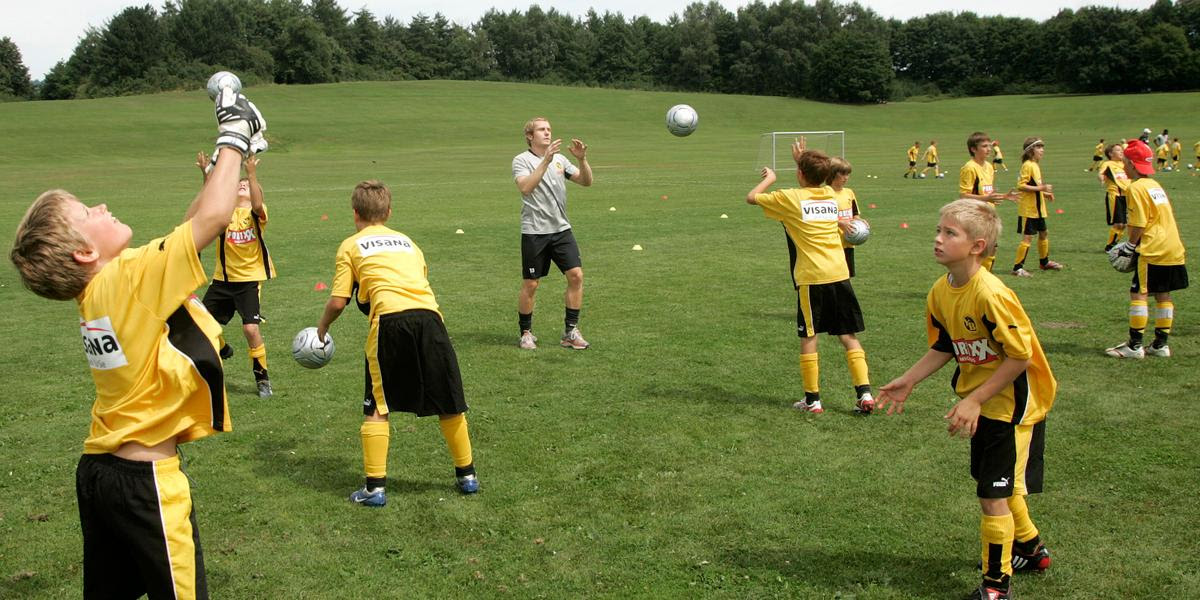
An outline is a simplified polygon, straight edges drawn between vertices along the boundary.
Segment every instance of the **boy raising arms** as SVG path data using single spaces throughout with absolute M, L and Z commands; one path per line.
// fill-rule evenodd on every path
M 216 260 L 211 283 L 202 300 L 203 304 L 222 326 L 228 324 L 235 311 L 239 314 L 259 397 L 268 398 L 273 392 L 267 368 L 266 348 L 260 329 L 262 320 L 260 303 L 262 282 L 277 275 L 262 235 L 268 220 L 262 188 L 257 179 L 257 168 L 259 160 L 256 155 L 251 155 L 244 163 L 246 177 L 238 182 L 238 203 L 225 231 L 219 236 Z M 206 178 L 211 166 L 207 155 L 199 152 L 196 163 Z M 220 349 L 223 360 L 232 357 L 233 349 L 227 343 Z
M 797 178 L 801 187 L 764 193 L 777 180 L 774 171 L 764 166 L 761 182 L 746 194 L 746 202 L 761 207 L 766 217 L 783 223 L 792 257 L 792 278 L 798 294 L 797 331 L 801 339 L 800 367 L 805 399 L 794 403 L 794 408 L 813 413 L 823 413 L 819 390 L 818 333 L 836 335 L 844 346 L 856 396 L 855 411 L 869 415 L 874 407 L 865 352 L 855 334 L 865 329 L 860 307 L 850 281 L 850 276 L 843 251 L 838 205 L 831 189 L 822 184 L 830 178 L 830 157 L 818 151 L 806 151 L 803 137 L 791 148 L 798 167 Z
M 46 191 L 37 198 L 19 224 L 10 257 L 25 285 L 43 298 L 77 301 L 81 335 L 96 389 L 90 431 L 75 475 L 83 542 L 84 598 L 207 598 L 206 578 L 188 479 L 181 469 L 176 445 L 231 429 L 218 348 L 220 327 L 192 294 L 207 281 L 198 254 L 225 229 L 236 204 L 240 163 L 249 150 L 250 138 L 265 126 L 261 115 L 246 98 L 226 87 L 216 98 L 218 164 L 187 212 L 184 222 L 166 235 L 137 248 L 128 248 L 133 232 L 110 213 L 104 203 L 89 207 L 62 189 Z
M 343 241 L 337 251 L 331 295 L 317 326 L 318 339 L 325 340 L 331 324 L 338 318 L 352 297 L 369 319 L 370 327 L 365 344 L 366 364 L 366 386 L 363 403 L 364 421 L 360 429 L 366 479 L 364 487 L 351 493 L 349 500 L 366 507 L 385 506 L 386 465 L 390 433 L 388 415 L 394 411 L 409 412 L 420 416 L 439 415 L 441 431 L 450 449 L 459 491 L 468 494 L 479 491 L 465 413 L 468 407 L 465 401 L 458 362 L 429 282 L 423 253 L 409 237 L 385 226 L 392 212 L 390 190 L 381 182 L 372 180 L 358 183 L 350 199 L 357 233 Z
M 1006 195 L 994 191 L 994 166 L 987 162 L 988 152 L 993 148 L 991 141 L 985 132 L 974 132 L 968 137 L 967 147 L 970 158 L 960 169 L 959 188 L 959 196 L 997 204 L 1005 200 L 1016 200 L 1016 193 L 1011 189 Z M 990 271 L 994 263 L 996 248 L 994 246 L 986 253 L 982 263 L 983 268 Z M 999 156 L 999 148 L 995 147 L 996 155 Z
M 1150 177 L 1153 173 L 1150 148 L 1139 140 L 1130 143 L 1123 156 L 1125 171 L 1131 181 L 1125 191 L 1127 212 L 1127 240 L 1113 248 L 1124 255 L 1138 257 L 1130 289 L 1129 340 L 1105 351 L 1111 357 L 1142 359 L 1145 355 L 1171 357 L 1168 339 L 1173 324 L 1174 306 L 1170 292 L 1188 287 L 1185 249 L 1174 218 L 1172 205 L 1161 185 Z M 1143 334 L 1149 318 L 1148 294 L 1154 294 L 1156 303 L 1155 338 L 1151 346 L 1143 347 Z
M 1042 491 L 1045 418 L 1055 399 L 1057 385 L 1031 323 L 1015 293 L 979 264 L 1002 230 L 997 213 L 990 204 L 963 198 L 943 207 L 934 242 L 934 258 L 949 271 L 934 284 L 927 297 L 926 324 L 929 351 L 901 376 L 881 387 L 877 408 L 888 406 L 888 414 L 904 412 L 904 404 L 914 387 L 954 358 L 958 365 L 951 381 L 959 400 L 946 415 L 949 433 L 970 437 L 970 467 L 982 513 L 980 526 L 983 581 L 970 598 L 997 600 L 1010 598 L 1012 571 L 1045 571 L 1051 559 L 1029 514 L 1024 495 Z

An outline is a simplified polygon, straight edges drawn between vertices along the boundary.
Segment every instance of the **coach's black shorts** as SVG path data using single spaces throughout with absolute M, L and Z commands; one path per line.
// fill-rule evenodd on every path
M 1045 420 L 1033 425 L 1014 425 L 1008 422 L 990 419 L 982 416 L 978 419 L 977 430 L 970 443 L 971 462 L 970 467 L 972 477 L 977 481 L 977 497 L 982 498 L 1005 498 L 1042 492 L 1043 482 L 1045 433 Z
M 548 274 L 551 261 L 563 272 L 581 266 L 580 252 L 571 228 L 561 232 L 550 234 L 522 234 L 522 271 L 524 279 L 539 279 Z
M 1027 235 L 1034 235 L 1039 232 L 1047 230 L 1045 218 L 1029 218 L 1018 216 L 1017 230 L 1020 234 Z
M 376 327 L 368 334 L 363 415 L 386 414 L 393 411 L 414 413 L 418 416 L 459 414 L 467 410 L 457 357 L 441 318 L 435 311 L 416 309 L 380 316 Z
M 800 337 L 811 337 L 823 332 L 832 335 L 854 334 L 865 330 L 861 309 L 849 279 L 842 281 L 824 284 L 798 286 L 797 332 Z
M 1106 214 L 1107 224 L 1112 225 L 1120 224 L 1122 225 L 1127 224 L 1127 198 L 1121 194 L 1114 197 L 1106 194 L 1105 198 Z
M 1164 293 L 1187 288 L 1189 284 L 1187 271 L 1185 265 L 1160 265 L 1150 264 L 1143 260 L 1139 260 L 1138 266 L 1134 273 L 1131 284 L 1130 291 L 1134 293 Z M 1141 285 L 1144 276 L 1145 286 Z
M 262 322 L 260 302 L 261 281 L 237 282 L 228 282 L 221 280 L 213 280 L 206 292 L 202 301 L 205 307 L 220 324 L 225 325 L 230 321 L 235 311 L 240 315 L 243 324 L 258 324 Z
M 109 454 L 84 454 L 77 465 L 76 486 L 83 540 L 84 598 L 137 598 L 146 593 L 151 600 L 182 598 L 207 598 L 206 580 L 200 541 L 191 499 L 188 479 L 180 469 L 178 456 L 151 462 L 131 461 Z

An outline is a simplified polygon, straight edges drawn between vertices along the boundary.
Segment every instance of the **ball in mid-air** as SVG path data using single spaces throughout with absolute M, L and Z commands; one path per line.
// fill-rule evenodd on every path
M 215 100 L 222 88 L 227 87 L 231 88 L 236 93 L 240 93 L 242 86 L 240 79 L 233 73 L 226 71 L 220 71 L 212 75 L 209 79 L 206 86 L 208 94 L 211 99 Z
M 327 332 L 323 344 L 317 337 L 317 327 L 309 327 L 302 330 L 294 337 L 292 345 L 292 356 L 301 366 L 311 369 L 320 368 L 328 364 L 334 354 L 335 346 L 332 338 Z
M 679 137 L 687 136 L 694 132 L 698 126 L 698 114 L 691 106 L 684 104 L 680 104 L 672 107 L 668 110 L 666 117 L 666 123 L 668 131 L 672 134 Z
M 847 243 L 854 245 L 860 245 L 866 242 L 870 235 L 870 228 L 866 221 L 856 218 L 849 221 L 843 236 Z

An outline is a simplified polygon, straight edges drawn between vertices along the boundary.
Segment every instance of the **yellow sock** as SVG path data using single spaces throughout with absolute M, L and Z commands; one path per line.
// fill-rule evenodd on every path
M 1050 246 L 1048 238 L 1040 238 L 1038 241 L 1039 258 L 1043 260 L 1048 259 L 1049 255 L 1049 246 Z
M 1148 311 L 1148 302 L 1145 300 L 1131 300 L 1129 311 L 1129 328 L 1140 333 L 1144 331 L 1149 320 Z
M 1110 227 L 1106 244 L 1110 246 L 1115 244 L 1121 239 L 1122 231 L 1114 227 Z
M 1039 532 L 1029 516 L 1028 508 L 1023 495 L 1015 494 L 1008 499 L 1008 505 L 1013 517 L 1014 529 L 1014 539 L 1019 542 L 1027 542 L 1038 536 Z
M 1001 581 L 1003 577 L 1012 575 L 1011 554 L 1014 535 L 1014 522 L 1012 514 L 998 516 L 982 515 L 980 526 L 982 549 L 982 562 L 984 579 L 994 581 Z
M 991 271 L 995 260 L 995 256 L 994 254 L 985 258 L 981 262 L 981 266 L 984 270 Z
M 390 427 L 388 421 L 364 421 L 360 429 L 360 435 L 362 440 L 365 477 L 372 478 L 381 478 L 386 477 L 386 467 L 390 433 Z
M 806 394 L 810 393 L 815 394 L 819 393 L 819 365 L 818 356 L 816 353 L 800 355 L 800 367 L 803 389 Z
M 1173 319 L 1174 307 L 1173 302 L 1158 302 L 1156 306 L 1156 312 L 1155 325 L 1156 333 L 1161 330 L 1162 333 L 1169 334 L 1173 325 Z
M 1014 271 L 1024 263 L 1027 257 L 1027 254 L 1030 247 L 1030 243 L 1023 241 L 1018 244 L 1018 246 L 1014 263 Z
M 852 379 L 853 385 L 858 386 L 869 385 L 869 372 L 864 349 L 846 350 L 846 359 Z
M 467 467 L 473 463 L 472 450 L 465 413 L 460 413 L 451 417 L 439 419 L 439 424 L 443 435 L 448 445 L 455 467 Z

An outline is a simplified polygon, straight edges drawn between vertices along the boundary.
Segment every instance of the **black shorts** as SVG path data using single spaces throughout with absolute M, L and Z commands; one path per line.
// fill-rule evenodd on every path
M 76 487 L 83 541 L 84 598 L 135 598 L 145 594 L 152 600 L 180 597 L 207 598 L 206 576 L 188 479 L 180 468 L 178 456 L 151 462 L 131 461 L 109 454 L 84 454 L 79 461 L 76 474 Z
M 1167 161 L 1167 159 L 1163 158 L 1157 158 L 1155 162 L 1159 165 L 1164 165 Z
M 993 159 L 993 164 L 1001 164 L 1003 163 L 1003 159 L 1001 158 L 997 158 L 999 159 Z
M 910 167 L 914 167 L 916 163 L 916 161 L 909 161 L 909 163 L 908 163 Z
M 1093 161 L 1100 161 L 1104 159 L 1102 157 L 1098 155 L 1094 155 L 1093 157 Z
M 1127 224 L 1127 202 L 1126 197 L 1120 195 L 1112 197 L 1106 194 L 1105 198 L 1106 214 L 1107 224 L 1112 225 L 1120 224 L 1122 225 Z
M 229 323 L 235 311 L 240 315 L 243 324 L 260 324 L 263 320 L 260 314 L 260 295 L 261 281 L 235 282 L 228 282 L 221 280 L 213 280 L 205 293 L 202 302 L 211 315 L 222 325 Z
M 1187 288 L 1189 283 L 1185 265 L 1157 265 L 1148 263 L 1143 259 L 1139 259 L 1137 268 L 1135 269 L 1130 288 L 1130 292 L 1143 294 L 1166 293 Z M 1140 282 L 1145 281 L 1145 286 Z
M 524 279 L 539 279 L 548 274 L 551 261 L 564 273 L 568 270 L 582 266 L 579 249 L 571 228 L 561 232 L 550 234 L 521 234 L 522 262 L 522 275 Z
M 1017 230 L 1019 234 L 1028 235 L 1034 235 L 1040 232 L 1047 230 L 1045 218 L 1031 218 L 1018 216 Z
M 855 277 L 854 251 L 854 247 L 845 247 L 843 249 L 850 277 Z
M 980 416 L 975 435 L 971 438 L 970 449 L 971 458 L 970 465 L 971 474 L 977 483 L 977 497 L 994 499 L 1042 492 L 1044 467 L 1045 421 L 1030 425 L 1014 425 L 1008 422 L 990 419 Z
M 934 162 L 930 162 L 926 164 L 928 168 L 935 168 L 940 163 Z
M 459 414 L 467 411 L 457 357 L 441 318 L 436 312 L 418 309 L 382 315 L 368 336 L 365 374 L 364 415 L 385 414 L 395 411 L 412 413 L 421 416 Z M 376 400 L 383 398 L 381 406 Z
M 800 337 L 811 337 L 821 333 L 833 335 L 855 334 L 865 330 L 861 309 L 849 279 L 825 284 L 798 286 L 797 332 Z

